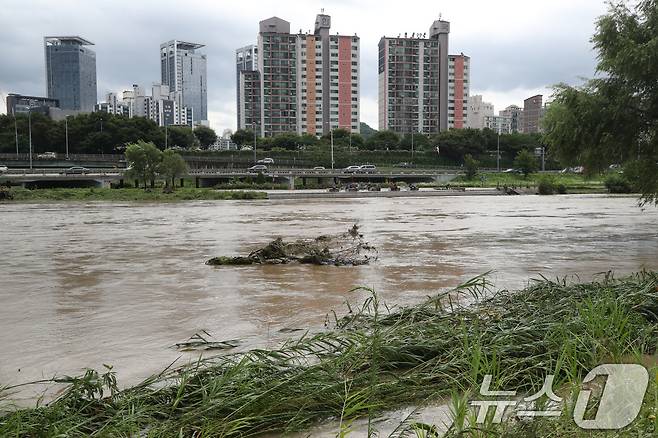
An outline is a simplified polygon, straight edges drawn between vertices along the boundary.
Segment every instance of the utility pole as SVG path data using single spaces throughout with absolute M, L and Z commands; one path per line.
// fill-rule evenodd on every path
M 28 106 L 28 122 L 29 142 L 29 166 L 31 170 L 33 168 L 32 157 L 32 141 L 31 120 L 31 106 Z
M 330 131 L 331 145 L 331 167 L 333 171 L 334 169 L 334 145 L 333 134 L 333 130 Z
M 166 120 L 164 121 L 165 133 L 165 150 L 168 149 L 168 133 Z

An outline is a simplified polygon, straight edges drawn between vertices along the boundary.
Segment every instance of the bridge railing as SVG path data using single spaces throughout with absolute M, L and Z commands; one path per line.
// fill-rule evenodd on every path
M 96 161 L 119 162 L 125 161 L 125 156 L 121 154 L 69 154 L 68 161 Z M 22 153 L 18 154 L 12 153 L 0 153 L 0 160 L 7 161 L 28 161 L 30 157 L 30 153 Z M 42 153 L 33 153 L 32 156 L 33 161 L 45 161 L 66 160 L 66 154 L 56 153 L 54 157 L 44 158 L 38 158 Z

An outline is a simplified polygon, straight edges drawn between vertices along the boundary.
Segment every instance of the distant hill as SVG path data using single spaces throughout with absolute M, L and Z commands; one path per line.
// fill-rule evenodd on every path
M 369 126 L 368 124 L 364 122 L 360 122 L 360 134 L 363 136 L 364 140 L 368 140 L 368 138 L 375 134 L 377 131 Z

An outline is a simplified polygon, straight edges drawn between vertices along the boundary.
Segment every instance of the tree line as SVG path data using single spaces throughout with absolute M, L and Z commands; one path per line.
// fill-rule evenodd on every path
M 430 137 L 419 133 L 412 135 L 399 135 L 392 131 L 377 131 L 372 133 L 367 140 L 357 133 L 350 134 L 346 129 L 337 129 L 333 131 L 333 145 L 339 149 L 370 150 L 409 151 L 413 149 L 418 152 L 438 150 L 441 155 L 454 162 L 462 162 L 465 155 L 481 156 L 497 149 L 499 140 L 501 157 L 510 161 L 522 150 L 529 150 L 542 146 L 542 138 L 540 134 L 524 134 L 518 133 L 498 135 L 495 131 L 486 128 L 482 130 L 472 129 L 456 129 L 442 132 Z M 261 150 L 270 150 L 274 149 L 295 150 L 306 149 L 318 146 L 327 147 L 331 142 L 331 134 L 326 134 L 319 138 L 309 134 L 282 133 L 272 137 L 256 138 L 256 147 Z M 253 131 L 247 130 L 238 130 L 232 136 L 232 141 L 240 146 L 253 147 L 254 139 Z
M 160 127 L 152 120 L 141 117 L 128 118 L 124 116 L 101 113 L 83 114 L 69 117 L 67 121 L 55 121 L 40 113 L 32 113 L 31 118 L 31 125 L 33 153 L 49 152 L 66 153 L 66 133 L 68 129 L 69 152 L 73 154 L 100 154 L 123 153 L 127 145 L 140 140 L 153 143 L 159 149 L 178 147 L 186 149 L 206 149 L 216 141 L 217 136 L 211 128 L 201 126 L 194 129 L 188 127 L 176 126 Z M 29 136 L 28 115 L 18 114 L 15 119 L 13 115 L 0 115 L 0 153 L 16 153 L 16 134 L 18 134 L 18 148 L 20 153 L 29 153 Z

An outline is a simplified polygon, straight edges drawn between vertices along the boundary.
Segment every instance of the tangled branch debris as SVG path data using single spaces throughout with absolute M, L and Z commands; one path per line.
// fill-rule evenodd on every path
M 350 265 L 354 266 L 367 264 L 371 261 L 376 260 L 378 256 L 376 248 L 367 243 L 359 232 L 358 226 L 354 225 L 346 232 L 334 235 L 323 235 L 311 240 L 307 239 L 301 239 L 291 242 L 285 242 L 279 237 L 264 247 L 252 252 L 247 256 L 227 257 L 216 257 L 206 261 L 207 265 L 238 265 L 299 263 L 306 264 L 343 266 Z

